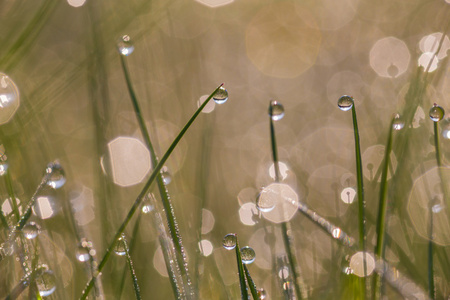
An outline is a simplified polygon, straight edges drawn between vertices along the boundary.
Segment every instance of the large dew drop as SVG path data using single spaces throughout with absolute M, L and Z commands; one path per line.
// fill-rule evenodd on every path
M 65 183 L 66 182 L 65 173 L 62 167 L 59 163 L 60 162 L 53 162 L 49 164 L 48 164 L 46 169 L 46 173 L 50 175 L 47 181 L 47 185 L 55 189 L 61 188 Z
M 117 47 L 118 51 L 121 55 L 126 56 L 130 55 L 134 50 L 134 46 L 133 43 L 128 35 L 123 35 L 125 36 L 120 37 L 118 43 L 117 42 Z
M 163 166 L 161 170 L 161 174 L 164 185 L 169 185 L 172 180 L 172 178 L 167 166 Z
M 36 283 L 41 297 L 45 297 L 49 296 L 55 291 L 56 287 L 56 279 L 54 274 L 53 271 L 47 269 L 42 271 L 42 273 L 40 273 L 36 279 Z
M 118 240 L 114 248 L 114 251 L 116 255 L 123 256 L 126 254 L 126 243 L 124 235 L 122 235 Z
M 275 121 L 281 120 L 284 116 L 285 115 L 284 108 L 282 104 L 275 100 L 271 100 L 270 103 L 268 112 L 270 117 Z
M 246 264 L 250 264 L 254 262 L 255 260 L 256 255 L 254 250 L 250 247 L 246 246 L 240 249 L 241 253 L 241 258 L 243 263 Z
M 213 100 L 218 104 L 222 104 L 226 102 L 228 99 L 228 92 L 222 85 L 216 92 L 213 96 Z
M 340 97 L 338 101 L 338 106 L 342 111 L 346 111 L 350 110 L 353 106 L 354 104 L 354 100 L 351 96 L 345 95 L 341 97 Z
M 393 129 L 398 131 L 402 129 L 403 128 L 405 124 L 403 118 L 398 114 L 397 113 L 394 117 L 393 124 L 392 122 Z
M 256 203 L 256 207 L 257 207 L 259 211 L 264 212 L 268 212 L 272 211 L 275 207 L 276 203 L 276 199 L 273 197 L 267 197 L 265 194 L 265 190 L 263 190 L 258 196 Z
M 231 250 L 235 248 L 237 243 L 237 238 L 235 233 L 231 233 L 226 235 L 225 236 L 223 239 L 223 247 L 228 250 Z
M 430 109 L 429 114 L 431 120 L 435 122 L 438 122 L 444 118 L 445 112 L 443 108 L 435 103 L 434 103 L 433 107 Z
M 40 232 L 40 226 L 34 222 L 30 222 L 23 227 L 22 231 L 25 237 L 26 238 L 30 240 L 36 238 L 37 236 Z

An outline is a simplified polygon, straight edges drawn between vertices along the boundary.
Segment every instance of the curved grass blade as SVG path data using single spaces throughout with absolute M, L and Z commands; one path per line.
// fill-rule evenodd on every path
M 200 113 L 223 84 L 222 84 L 214 90 L 197 110 L 183 128 L 174 140 L 160 161 L 156 166 L 128 213 L 125 219 L 118 229 L 112 241 L 108 247 L 105 254 L 100 262 L 98 266 L 98 272 L 102 272 L 101 271 L 108 260 L 111 254 L 112 249 L 118 239 L 124 231 L 134 214 L 139 207 L 153 182 L 156 178 L 165 163 L 181 139 L 192 124 Z M 93 277 L 87 284 L 81 295 L 80 299 L 86 299 L 93 285 L 94 279 Z
M 258 292 L 255 284 L 250 274 L 246 265 L 243 265 L 244 270 L 247 282 L 251 292 L 252 296 L 254 300 L 258 300 Z
M 131 258 L 127 240 L 123 235 L 122 240 L 125 252 L 125 254 L 131 277 L 132 278 L 135 295 L 137 300 L 141 300 L 140 290 L 137 278 L 132 259 Z
M 163 180 L 161 173 L 158 173 L 156 179 L 158 188 L 160 193 L 167 219 L 170 234 L 176 250 L 177 263 L 186 281 L 184 284 L 191 297 L 194 297 L 194 291 L 192 287 L 191 281 L 187 265 L 188 265 L 186 255 L 177 223 L 173 207 L 168 190 Z M 127 86 L 137 120 L 143 137 L 146 144 L 149 149 L 152 163 L 154 166 L 158 164 L 158 160 L 147 129 L 136 95 L 134 91 L 126 64 L 124 56 L 120 54 L 121 65 L 126 81 Z
M 390 154 L 392 150 L 392 143 L 393 127 L 395 118 L 394 116 L 390 124 L 387 143 L 385 150 L 383 164 L 382 174 L 380 186 L 379 203 L 376 232 L 377 234 L 377 242 L 375 248 L 375 253 L 376 257 L 384 259 L 384 250 L 386 217 L 387 195 L 387 175 L 389 166 Z M 381 295 L 381 284 L 379 275 L 375 275 L 373 279 L 373 299 L 378 299 Z
M 245 276 L 243 264 L 242 260 L 241 255 L 239 244 L 236 235 L 236 244 L 235 251 L 236 255 L 237 263 L 239 278 L 240 283 L 241 295 L 242 300 L 248 300 L 248 294 Z

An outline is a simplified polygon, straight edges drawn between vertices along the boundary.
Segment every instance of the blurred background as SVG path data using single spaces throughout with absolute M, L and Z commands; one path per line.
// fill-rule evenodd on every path
M 201 299 L 238 299 L 240 291 L 234 252 L 221 247 L 224 234 L 237 233 L 240 245 L 253 247 L 257 260 L 248 266 L 256 285 L 274 299 L 282 297 L 277 285 L 281 272 L 273 267 L 272 257 L 283 258 L 284 249 L 278 226 L 261 216 L 255 205 L 260 190 L 274 181 L 268 114 L 269 100 L 278 100 L 284 107 L 285 117 L 275 123 L 282 183 L 288 184 L 300 201 L 356 239 L 358 235 L 358 212 L 352 116 L 336 107 L 341 95 L 353 95 L 359 123 L 367 210 L 367 244 L 370 253 L 375 245 L 381 164 L 393 113 L 404 115 L 405 128 L 395 133 L 388 177 L 388 211 L 386 260 L 416 284 L 404 290 L 428 290 L 427 260 L 430 220 L 434 219 L 435 281 L 438 300 L 450 295 L 450 230 L 446 192 L 450 146 L 450 122 L 448 113 L 439 124 L 442 169 L 437 169 L 432 122 L 428 113 L 434 102 L 450 112 L 449 24 L 450 8 L 449 0 L 343 0 L 339 1 L 215 0 L 92 1 L 88 0 L 0 0 L 0 139 L 3 169 L 8 170 L 19 211 L 27 204 L 40 182 L 48 163 L 57 160 L 65 170 L 66 184 L 59 189 L 46 188 L 40 192 L 30 220 L 40 227 L 40 235 L 31 242 L 39 247 L 39 261 L 55 273 L 55 289 L 47 299 L 77 299 L 90 277 L 89 263 L 77 261 L 76 250 L 83 239 L 91 240 L 95 259 L 99 261 L 150 174 L 152 165 L 133 110 L 117 50 L 120 36 L 129 35 L 135 50 L 126 59 L 132 83 L 157 154 L 160 158 L 202 101 L 222 82 L 229 92 L 229 99 L 224 105 L 208 104 L 181 141 L 163 169 L 188 258 L 190 272 Z M 354 274 L 348 270 L 352 253 L 298 212 L 290 217 L 293 241 L 305 293 L 311 299 L 353 299 L 352 286 Z M 134 243 L 132 256 L 143 299 L 171 299 L 173 295 L 151 213 L 133 218 L 125 233 Z M 133 289 L 123 256 L 112 256 L 101 275 L 105 299 L 133 299 Z M 0 263 L 0 297 L 6 297 L 25 274 L 16 255 L 6 256 Z M 1 209 L 9 225 L 15 223 L 11 195 L 6 178 L 0 182 Z M 386 284 L 385 299 L 402 299 L 400 291 Z M 269 252 L 267 228 L 275 234 L 275 253 Z M 3 225 L 0 242 L 5 242 L 8 232 Z M 427 292 L 417 294 L 417 299 L 427 299 Z M 132 234 L 137 219 L 140 230 Z M 125 273 L 124 289 L 119 288 Z M 155 208 L 162 211 L 159 199 Z

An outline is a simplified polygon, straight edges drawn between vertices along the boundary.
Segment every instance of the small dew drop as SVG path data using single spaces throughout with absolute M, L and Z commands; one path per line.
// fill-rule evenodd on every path
M 450 118 L 445 118 L 447 119 L 442 120 L 441 125 L 442 131 L 441 133 L 444 139 L 450 140 Z
M 171 174 L 166 166 L 163 166 L 161 170 L 161 174 L 164 185 L 169 185 L 172 180 Z
M 141 209 L 142 211 L 142 213 L 147 214 L 151 212 L 152 210 L 153 212 L 154 206 L 152 205 L 148 202 L 144 202 Z
M 55 291 L 56 287 L 56 279 L 54 274 L 53 271 L 49 270 L 44 270 L 36 279 L 36 283 L 41 297 L 45 297 L 49 296 Z
M 354 100 L 351 96 L 345 95 L 341 97 L 340 97 L 338 101 L 338 106 L 342 111 L 346 111 L 350 110 L 353 106 L 354 104 Z
M 276 202 L 274 198 L 272 197 L 267 197 L 264 192 L 266 190 L 263 190 L 258 196 L 256 203 L 256 206 L 259 211 L 264 212 L 268 212 L 272 211 L 275 207 L 276 206 Z
M 237 241 L 237 237 L 235 233 L 232 233 L 225 235 L 223 239 L 223 247 L 228 250 L 232 250 L 236 247 Z
M 343 273 L 347 275 L 349 275 L 353 273 L 353 271 L 350 267 L 346 267 L 343 269 Z
M 335 227 L 332 231 L 332 234 L 333 238 L 337 239 L 340 238 L 342 232 L 341 229 L 336 227 L 336 229 Z
M 19 96 L 18 89 L 15 83 L 6 75 L 2 73 L 0 73 L 0 109 L 3 109 L 13 105 L 14 104 L 19 101 Z
M 284 117 L 285 113 L 284 108 L 282 104 L 275 100 L 271 100 L 270 103 L 268 112 L 273 121 L 277 121 L 282 119 Z
M 213 96 L 213 100 L 218 104 L 222 104 L 226 102 L 228 99 L 228 92 L 222 85 L 216 92 Z
M 128 35 L 123 35 L 123 36 L 119 38 L 119 40 L 117 44 L 117 48 L 120 54 L 124 56 L 127 56 L 134 52 L 134 47 L 133 43 Z
M 30 222 L 24 226 L 22 230 L 23 233 L 25 237 L 26 238 L 30 240 L 36 238 L 37 236 L 40 232 L 40 226 L 34 222 Z
M 241 253 L 242 262 L 245 264 L 250 264 L 254 262 L 255 260 L 256 255 L 254 250 L 250 247 L 246 246 L 240 249 Z
M 126 254 L 126 246 L 125 237 L 123 234 L 118 240 L 115 246 L 114 251 L 116 255 L 123 256 Z
M 89 261 L 90 257 L 90 251 L 88 247 L 81 245 L 77 248 L 76 253 L 76 257 L 78 261 L 83 262 Z
M 444 118 L 445 112 L 443 108 L 435 103 L 434 103 L 433 107 L 430 109 L 429 114 L 431 120 L 435 122 L 438 122 Z
M 15 250 L 14 243 L 13 241 L 8 241 L 7 239 L 2 245 L 1 243 L 0 248 L 2 256 L 9 256 L 13 255 Z
M 62 167 L 58 162 L 53 162 L 49 164 L 48 164 L 46 169 L 46 173 L 50 175 L 49 179 L 47 181 L 47 185 L 55 189 L 61 188 L 65 183 L 66 181 L 64 169 Z
M 0 176 L 1 176 L 5 175 L 7 171 L 9 166 L 7 162 L 5 161 L 0 161 Z
M 394 117 L 393 124 L 392 122 L 393 129 L 398 131 L 402 129 L 403 128 L 405 124 L 403 118 L 398 114 L 397 113 Z
M 262 300 L 267 298 L 267 292 L 262 288 L 257 291 L 257 295 L 258 299 Z

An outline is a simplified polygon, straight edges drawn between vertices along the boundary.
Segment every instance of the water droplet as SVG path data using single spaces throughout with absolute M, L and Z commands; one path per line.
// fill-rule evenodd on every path
M 90 249 L 86 246 L 80 245 L 77 249 L 75 254 L 78 261 L 83 262 L 89 261 L 90 257 Z
M 333 238 L 338 239 L 341 235 L 342 232 L 341 229 L 336 227 L 336 229 L 335 227 L 332 231 L 332 234 Z
M 34 222 L 30 222 L 24 226 L 22 230 L 23 233 L 26 238 L 30 240 L 36 238 L 37 236 L 40 232 L 40 226 Z
M 250 247 L 246 246 L 240 249 L 241 253 L 242 262 L 245 264 L 250 264 L 254 262 L 255 260 L 256 255 L 254 250 Z
M 130 55 L 134 50 L 134 46 L 133 43 L 128 35 L 123 35 L 123 36 L 119 38 L 119 40 L 117 44 L 117 48 L 120 54 L 126 56 Z
M 353 270 L 349 267 L 344 267 L 343 269 L 343 273 L 347 275 L 349 275 L 353 273 Z
M 262 212 L 269 212 L 273 210 L 275 208 L 276 202 L 274 197 L 266 197 L 264 193 L 265 190 L 263 190 L 258 196 L 256 203 L 256 207 Z
M 226 89 L 222 86 L 221 86 L 213 96 L 213 100 L 218 104 L 222 104 L 225 103 L 228 99 L 228 93 Z
M 275 100 L 271 100 L 270 103 L 268 112 L 270 117 L 275 121 L 281 120 L 284 116 L 285 115 L 284 108 L 282 104 Z
M 144 200 L 141 210 L 142 210 L 142 213 L 147 214 L 151 212 L 151 210 L 152 212 L 154 208 L 153 204 L 152 206 L 148 200 Z
M 9 256 L 13 255 L 15 250 L 14 243 L 13 241 L 6 241 L 0 246 L 1 254 L 5 256 Z
M 435 103 L 434 103 L 433 107 L 430 109 L 429 114 L 431 120 L 435 122 L 438 122 L 444 118 L 445 112 L 443 108 Z
M 125 237 L 122 233 L 122 235 L 118 240 L 116 243 L 114 250 L 115 253 L 120 256 L 124 256 L 126 253 L 126 244 Z
M 5 161 L 0 161 L 0 176 L 1 176 L 5 175 L 7 171 L 9 166 L 7 162 Z
M 0 73 L 0 109 L 3 109 L 8 107 L 12 105 L 16 102 L 19 101 L 19 96 L 18 89 L 14 82 L 6 75 L 2 73 Z
M 49 270 L 44 270 L 42 273 L 37 276 L 36 281 L 37 286 L 41 297 L 45 297 L 49 296 L 55 291 L 56 287 L 56 279 L 54 274 L 53 271 Z
M 402 129 L 403 128 L 405 124 L 403 119 L 399 114 L 395 114 L 393 122 L 393 129 L 398 131 Z
M 447 119 L 442 120 L 441 125 L 442 131 L 442 135 L 444 139 L 450 140 L 450 118 L 445 118 Z
M 226 235 L 225 236 L 223 239 L 223 247 L 228 250 L 231 250 L 235 248 L 237 243 L 237 238 L 235 233 L 231 233 Z
M 267 298 L 267 292 L 262 288 L 257 291 L 257 295 L 258 299 L 262 300 Z
M 338 101 L 338 107 L 343 111 L 347 111 L 351 109 L 353 107 L 354 103 L 354 99 L 350 96 L 345 95 L 341 97 L 340 97 Z
M 165 166 L 163 166 L 161 170 L 161 174 L 163 181 L 164 184 L 166 185 L 171 184 L 169 183 L 173 180 L 172 179 L 171 175 L 167 167 Z
M 46 169 L 46 173 L 51 175 L 50 176 L 46 184 L 48 185 L 55 189 L 61 188 L 65 183 L 66 182 L 65 173 L 62 167 L 59 163 L 60 162 L 53 162 L 49 164 L 48 164 Z

